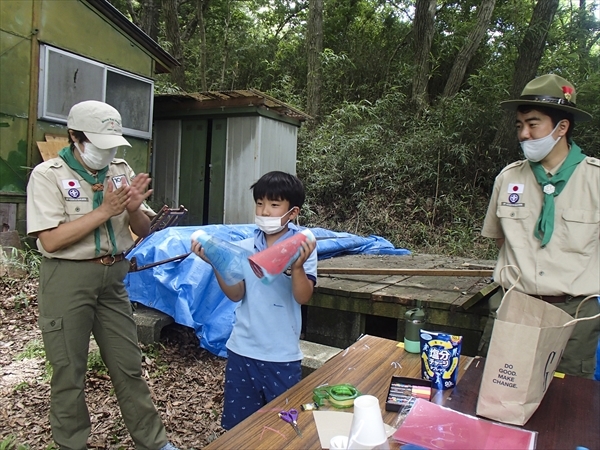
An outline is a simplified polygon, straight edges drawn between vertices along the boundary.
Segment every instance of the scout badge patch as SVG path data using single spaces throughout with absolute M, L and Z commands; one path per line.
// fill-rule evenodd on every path
M 121 174 L 123 175 L 118 175 L 111 178 L 115 189 L 118 189 L 124 186 L 129 186 L 130 184 L 125 174 Z

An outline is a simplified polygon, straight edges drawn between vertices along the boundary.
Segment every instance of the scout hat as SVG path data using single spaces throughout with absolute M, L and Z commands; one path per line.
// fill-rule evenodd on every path
M 581 110 L 576 107 L 576 92 L 574 86 L 567 80 L 555 74 L 548 74 L 536 78 L 531 81 L 525 86 L 519 99 L 501 102 L 501 107 L 506 110 L 516 110 L 518 106 L 522 105 L 541 106 L 562 110 L 572 114 L 576 121 L 587 121 L 592 119 L 592 116 L 586 112 Z
M 83 132 L 90 142 L 99 149 L 108 149 L 120 146 L 131 146 L 127 140 L 122 136 L 122 127 L 121 116 L 115 108 L 103 102 L 92 100 L 76 103 L 70 110 L 67 121 L 67 127 L 70 129 Z

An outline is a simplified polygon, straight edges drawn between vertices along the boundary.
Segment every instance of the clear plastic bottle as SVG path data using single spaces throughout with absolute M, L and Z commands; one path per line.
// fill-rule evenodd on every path
M 248 265 L 248 258 L 252 253 L 245 249 L 230 242 L 225 241 L 215 236 L 211 236 L 201 229 L 196 231 L 192 234 L 191 238 L 202 244 L 206 257 L 211 263 L 213 267 L 219 274 L 227 285 L 235 285 L 244 279 L 244 267 Z

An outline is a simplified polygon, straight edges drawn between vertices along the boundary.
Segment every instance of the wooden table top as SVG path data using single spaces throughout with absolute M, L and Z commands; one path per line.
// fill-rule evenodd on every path
M 441 308 L 460 307 L 467 309 L 498 287 L 495 283 L 491 283 L 490 277 L 480 277 L 384 275 L 361 275 L 337 274 L 333 275 L 319 275 L 315 292 L 358 299 L 369 299 L 373 301 L 397 303 L 413 306 L 417 300 Z M 479 260 L 438 255 L 413 254 L 404 256 L 390 255 L 348 255 L 319 261 L 319 268 L 330 268 L 373 269 L 377 268 L 400 269 L 493 269 L 495 261 Z M 313 304 L 319 302 L 314 296 Z
M 538 431 L 537 449 L 558 449 L 573 450 L 578 446 L 594 450 L 600 450 L 600 382 L 582 378 L 565 375 L 564 378 L 554 377 L 539 407 L 523 428 L 532 431 Z M 480 383 L 484 366 L 484 358 L 476 357 L 459 383 L 450 396 L 443 405 L 470 415 L 475 415 Z
M 301 411 L 300 405 L 312 402 L 312 392 L 314 388 L 326 384 L 333 385 L 347 383 L 354 385 L 362 394 L 374 395 L 379 399 L 384 422 L 392 425 L 398 413 L 385 411 L 385 401 L 392 376 L 399 376 L 420 378 L 421 370 L 419 355 L 409 353 L 398 347 L 396 341 L 366 335 L 327 362 L 296 385 L 211 443 L 206 449 L 321 449 L 320 443 L 312 411 Z M 299 412 L 298 424 L 303 434 L 302 438 L 296 435 L 291 426 L 279 418 L 277 414 L 281 409 L 296 408 Z M 473 358 L 462 356 L 459 363 L 459 381 Z M 442 404 L 451 391 L 439 391 L 432 400 Z M 320 410 L 328 410 L 352 412 L 353 408 L 339 409 L 326 405 Z

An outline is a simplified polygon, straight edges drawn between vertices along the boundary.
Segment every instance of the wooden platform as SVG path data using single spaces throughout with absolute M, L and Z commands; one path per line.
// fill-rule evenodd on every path
M 488 277 L 481 277 L 385 275 L 319 275 L 316 290 L 306 310 L 306 323 L 305 339 L 344 349 L 363 333 L 402 341 L 404 335 L 405 313 L 419 304 L 427 310 L 427 329 L 434 331 L 443 331 L 464 336 L 463 353 L 475 356 L 480 337 L 488 317 L 487 299 L 499 287 Z M 360 268 L 445 269 L 493 269 L 495 262 L 436 255 L 417 254 L 405 256 L 379 255 L 350 255 L 319 261 L 319 268 Z

